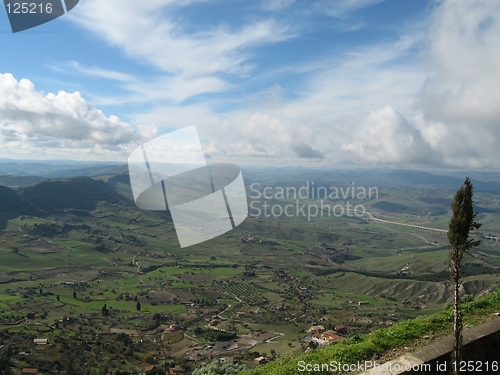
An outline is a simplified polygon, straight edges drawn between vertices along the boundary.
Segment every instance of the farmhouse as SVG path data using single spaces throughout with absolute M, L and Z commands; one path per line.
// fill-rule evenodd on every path
M 339 341 L 344 339 L 343 337 L 338 335 L 336 331 L 332 330 L 327 330 L 322 334 L 322 338 L 328 342 L 330 342 Z
M 48 339 L 35 339 L 33 340 L 34 344 L 39 345 L 47 345 L 48 341 Z
M 325 330 L 324 326 L 319 325 L 317 326 L 311 326 L 307 333 L 314 334 L 320 334 L 324 332 Z
M 171 327 L 166 328 L 165 331 L 166 332 L 168 333 L 177 331 L 181 330 L 181 327 L 177 324 L 173 324 L 171 325 L 169 326 Z
M 346 336 L 349 335 L 349 330 L 350 330 L 348 326 L 342 325 L 338 325 L 334 327 L 335 330 L 338 334 Z
M 320 334 L 318 333 L 313 334 L 311 341 L 316 343 L 320 346 L 324 346 L 328 344 L 336 341 L 340 341 L 345 339 L 344 337 L 340 336 L 336 332 L 332 330 L 328 330 Z
M 34 368 L 23 368 L 21 373 L 23 374 L 21 375 L 37 375 L 38 373 L 38 369 Z

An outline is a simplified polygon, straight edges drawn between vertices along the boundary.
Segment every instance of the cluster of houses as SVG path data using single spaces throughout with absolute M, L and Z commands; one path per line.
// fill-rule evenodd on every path
M 320 325 L 311 326 L 307 332 L 312 335 L 311 341 L 316 343 L 320 346 L 323 346 L 333 342 L 344 340 L 345 338 L 349 336 L 349 327 L 344 325 L 338 325 L 333 328 L 335 329 L 326 330 L 324 326 Z
M 37 368 L 24 368 L 21 370 L 21 374 L 24 375 L 37 375 L 40 373 L 39 372 Z M 48 339 L 43 339 L 37 338 L 33 340 L 33 343 L 36 345 L 47 345 L 48 343 Z M 22 354 L 26 354 L 23 352 L 19 353 Z M 0 348 L 4 346 L 3 345 L 0 347 Z

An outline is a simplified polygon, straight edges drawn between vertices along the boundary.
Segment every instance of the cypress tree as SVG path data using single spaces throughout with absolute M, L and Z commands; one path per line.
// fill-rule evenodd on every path
M 460 297 L 459 293 L 460 285 L 460 280 L 462 276 L 462 262 L 465 255 L 471 248 L 476 247 L 480 244 L 481 240 L 473 240 L 469 238 L 470 231 L 481 227 L 481 224 L 474 221 L 477 215 L 474 211 L 473 206 L 473 186 L 469 177 L 467 177 L 464 182 L 463 186 L 458 190 L 451 205 L 453 215 L 449 223 L 449 228 L 447 236 L 451 246 L 449 251 L 450 265 L 450 274 L 454 289 L 454 323 L 453 327 L 454 333 L 454 341 L 452 361 L 457 365 L 451 367 L 456 374 L 460 373 L 459 368 L 462 353 L 462 334 L 463 322 L 460 307 Z

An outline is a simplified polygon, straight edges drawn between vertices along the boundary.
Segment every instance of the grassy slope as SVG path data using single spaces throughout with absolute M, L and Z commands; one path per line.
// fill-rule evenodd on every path
M 41 182 L 35 185 L 23 187 L 18 190 L 20 197 L 34 206 L 49 212 L 71 208 L 75 209 L 90 210 L 95 210 L 99 201 L 104 201 L 116 203 L 127 199 L 117 193 L 111 188 L 101 181 L 96 181 L 87 177 L 77 177 L 66 180 L 49 180 Z
M 447 309 L 432 315 L 408 320 L 398 323 L 391 327 L 378 330 L 360 337 L 354 337 L 339 343 L 331 345 L 321 349 L 313 350 L 298 356 L 284 358 L 241 374 L 254 375 L 293 375 L 298 373 L 298 361 L 314 364 L 330 363 L 330 361 L 337 361 L 345 364 L 349 364 L 370 359 L 374 353 L 382 353 L 390 349 L 404 345 L 410 345 L 426 334 L 442 334 L 451 333 L 453 317 L 452 309 Z M 496 290 L 485 297 L 469 303 L 463 304 L 464 319 L 466 324 L 475 325 L 488 319 L 490 315 L 500 309 L 500 290 Z M 317 374 L 329 374 L 329 372 L 313 372 Z

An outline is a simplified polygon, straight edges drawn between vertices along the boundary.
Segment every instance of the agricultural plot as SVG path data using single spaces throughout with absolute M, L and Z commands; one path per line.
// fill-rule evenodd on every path
M 230 294 L 236 298 L 243 301 L 247 304 L 253 306 L 261 304 L 268 302 L 267 301 L 264 296 L 267 290 L 261 287 L 257 286 L 252 283 L 233 283 L 214 283 L 212 287 L 216 290 L 222 291 Z

